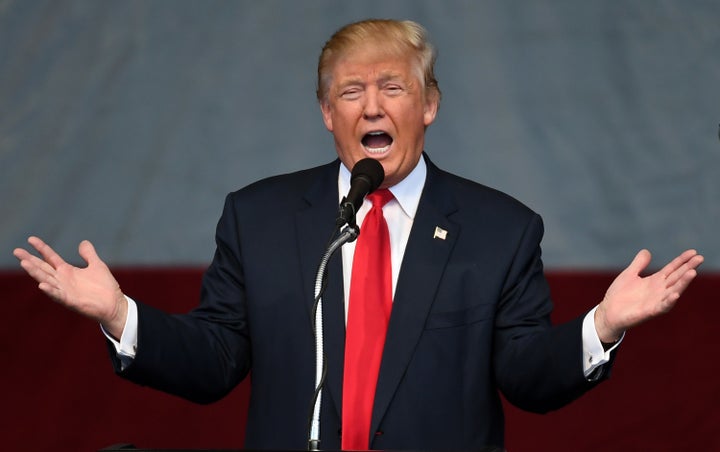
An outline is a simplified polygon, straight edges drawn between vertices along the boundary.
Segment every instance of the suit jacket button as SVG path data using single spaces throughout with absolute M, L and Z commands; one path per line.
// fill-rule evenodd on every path
M 382 431 L 376 431 L 375 434 L 375 436 L 381 436 L 385 433 Z

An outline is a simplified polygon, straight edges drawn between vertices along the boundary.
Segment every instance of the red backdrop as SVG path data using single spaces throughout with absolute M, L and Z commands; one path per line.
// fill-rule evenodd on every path
M 121 441 L 144 447 L 167 448 L 241 448 L 249 387 L 245 383 L 220 402 L 205 407 L 126 382 L 113 374 L 99 326 L 50 302 L 36 288 L 30 278 L 19 272 L 0 273 L 0 292 L 3 297 L 3 319 L 0 331 L 0 350 L 2 358 L 2 420 L 0 430 L 4 450 L 35 450 L 92 451 Z M 716 432 L 720 422 L 720 387 L 716 354 L 718 341 L 713 327 L 720 315 L 717 295 L 720 291 L 720 274 L 701 274 L 671 314 L 630 331 L 622 345 L 610 380 L 562 410 L 544 415 L 527 414 L 508 405 L 506 445 L 510 451 L 705 450 L 720 450 L 720 436 Z M 124 292 L 172 312 L 185 312 L 197 303 L 201 274 L 200 269 L 115 269 Z M 600 299 L 613 276 L 599 273 L 555 272 L 548 275 L 556 305 L 554 320 L 563 321 L 581 314 Z

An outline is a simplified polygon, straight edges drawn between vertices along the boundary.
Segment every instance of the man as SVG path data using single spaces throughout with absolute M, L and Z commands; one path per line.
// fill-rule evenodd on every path
M 551 303 L 539 252 L 543 228 L 539 216 L 507 195 L 439 170 L 423 152 L 425 129 L 435 120 L 441 95 L 433 73 L 434 52 L 420 26 L 411 22 L 373 20 L 347 25 L 325 44 L 318 67 L 318 97 L 325 125 L 333 135 L 339 160 L 313 169 L 262 180 L 228 196 L 216 233 L 217 250 L 203 280 L 200 306 L 187 315 L 169 315 L 144 304 L 127 299 L 89 241 L 79 244 L 88 268 L 73 268 L 37 237 L 28 241 L 42 256 L 41 260 L 21 248 L 14 251 L 22 266 L 54 300 L 100 322 L 112 342 L 111 353 L 117 370 L 124 378 L 202 403 L 220 399 L 252 371 L 252 386 L 246 438 L 246 448 L 304 449 L 311 395 L 314 385 L 314 343 L 311 320 L 314 274 L 340 199 L 350 186 L 350 171 L 359 160 L 369 157 L 381 162 L 386 176 L 382 185 L 393 194 L 381 212 L 388 225 L 392 292 L 391 313 L 370 404 L 366 427 L 350 442 L 356 423 L 342 424 L 356 407 L 347 402 L 344 347 L 354 321 L 353 308 L 373 300 L 352 303 L 357 264 L 355 242 L 343 247 L 341 260 L 332 260 L 323 303 L 328 370 L 321 414 L 321 446 L 326 449 L 472 449 L 503 444 L 503 416 L 498 390 L 520 408 L 540 412 L 558 408 L 581 395 L 607 376 L 612 352 L 626 329 L 671 309 L 693 278 L 703 258 L 692 249 L 683 253 L 658 272 L 645 278 L 639 276 L 651 260 L 644 249 L 616 279 L 596 309 L 564 325 L 550 326 Z M 358 213 L 358 225 L 373 213 L 367 200 Z

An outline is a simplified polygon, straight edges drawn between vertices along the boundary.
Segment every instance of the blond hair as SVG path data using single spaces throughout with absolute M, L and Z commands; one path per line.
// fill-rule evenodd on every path
M 328 90 L 332 80 L 332 71 L 334 66 L 341 57 L 353 49 L 370 43 L 377 44 L 382 50 L 395 55 L 402 55 L 410 52 L 415 54 L 418 64 L 419 78 L 423 83 L 427 94 L 436 95 L 439 103 L 440 97 L 440 90 L 434 74 L 434 65 L 436 58 L 436 53 L 435 49 L 428 39 L 426 30 L 419 24 L 410 20 L 402 21 L 383 19 L 370 19 L 346 25 L 334 33 L 324 46 L 319 58 L 318 67 L 317 97 L 320 102 L 327 101 Z

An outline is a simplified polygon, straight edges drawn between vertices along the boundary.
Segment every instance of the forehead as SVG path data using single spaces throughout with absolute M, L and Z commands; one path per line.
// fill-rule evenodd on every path
M 399 78 L 408 79 L 417 78 L 414 55 L 410 52 L 403 52 L 396 50 L 388 50 L 376 45 L 365 45 L 346 52 L 336 61 L 332 69 L 333 83 L 342 83 L 350 79 L 385 78 Z

